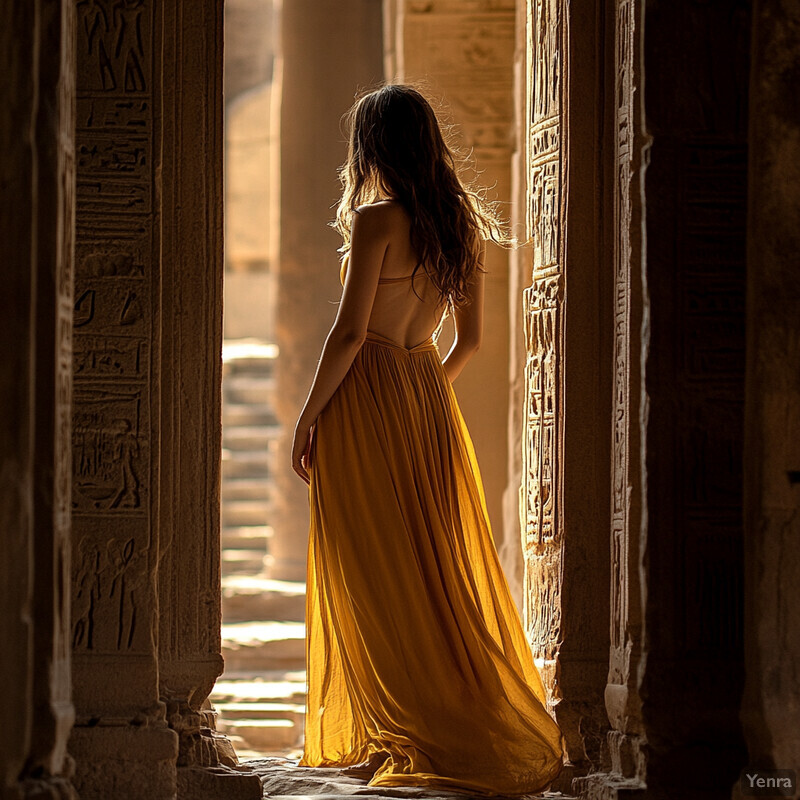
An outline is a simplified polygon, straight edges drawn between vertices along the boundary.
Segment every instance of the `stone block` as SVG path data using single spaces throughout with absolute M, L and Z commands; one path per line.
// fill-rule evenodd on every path
M 72 780 L 82 800 L 125 800 L 176 800 L 176 762 L 178 755 L 178 735 L 167 727 L 99 726 L 92 727 L 75 726 L 70 737 L 69 748 L 76 761 L 76 771 Z

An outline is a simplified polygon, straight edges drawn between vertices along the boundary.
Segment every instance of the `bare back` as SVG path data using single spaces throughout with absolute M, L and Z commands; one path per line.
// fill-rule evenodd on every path
M 409 278 L 418 262 L 410 240 L 410 219 L 407 212 L 399 203 L 392 201 L 380 201 L 377 205 L 382 205 L 389 212 L 385 214 L 389 242 L 381 266 L 380 277 L 369 319 L 368 330 L 381 335 L 406 348 L 411 348 L 427 340 L 438 327 L 444 311 L 445 305 L 435 286 L 423 268 L 418 269 L 413 281 Z

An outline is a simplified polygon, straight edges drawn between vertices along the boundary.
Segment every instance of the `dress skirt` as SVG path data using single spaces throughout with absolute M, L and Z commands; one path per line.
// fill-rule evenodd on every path
M 433 340 L 409 349 L 371 332 L 343 381 L 318 419 L 312 443 L 310 474 L 310 533 L 307 584 L 307 659 L 308 689 L 303 766 L 350 766 L 367 760 L 374 752 L 388 755 L 369 783 L 375 786 L 424 786 L 483 795 L 532 793 L 545 789 L 562 768 L 561 731 L 544 707 L 545 693 L 494 546 L 479 471 L 471 440 Z

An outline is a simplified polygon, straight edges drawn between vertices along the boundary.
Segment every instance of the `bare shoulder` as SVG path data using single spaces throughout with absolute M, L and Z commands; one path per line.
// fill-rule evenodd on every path
M 408 214 L 402 205 L 394 200 L 384 200 L 362 205 L 355 209 L 356 213 L 353 218 L 354 224 L 358 224 L 359 227 L 377 232 L 379 230 L 389 236 L 407 229 L 410 222 Z

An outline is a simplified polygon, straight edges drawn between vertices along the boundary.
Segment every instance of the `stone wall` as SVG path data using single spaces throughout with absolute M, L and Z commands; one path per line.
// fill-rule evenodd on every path
M 643 732 L 638 678 L 642 657 L 642 589 L 640 579 L 641 548 L 640 523 L 643 511 L 643 481 L 641 451 L 641 422 L 647 403 L 642 391 L 642 357 L 647 345 L 645 323 L 642 226 L 645 212 L 641 186 L 650 141 L 643 124 L 641 54 L 644 6 L 637 0 L 617 0 L 608 15 L 605 40 L 608 46 L 607 75 L 615 76 L 612 109 L 610 115 L 613 160 L 609 166 L 613 200 L 614 249 L 613 254 L 613 358 L 610 547 L 611 552 L 609 673 L 605 690 L 605 704 L 612 730 L 607 737 L 611 772 L 625 779 L 635 779 L 642 767 Z
M 745 612 L 744 634 L 746 686 L 741 715 L 748 748 L 748 763 L 761 767 L 795 768 L 800 750 L 800 685 L 796 666 L 800 661 L 800 619 L 795 588 L 800 580 L 800 389 L 800 284 L 797 255 L 800 249 L 800 111 L 797 101 L 797 77 L 800 72 L 800 11 L 797 4 L 760 0 L 753 4 L 753 40 L 749 126 L 747 305 L 747 397 L 745 410 L 744 505 Z

